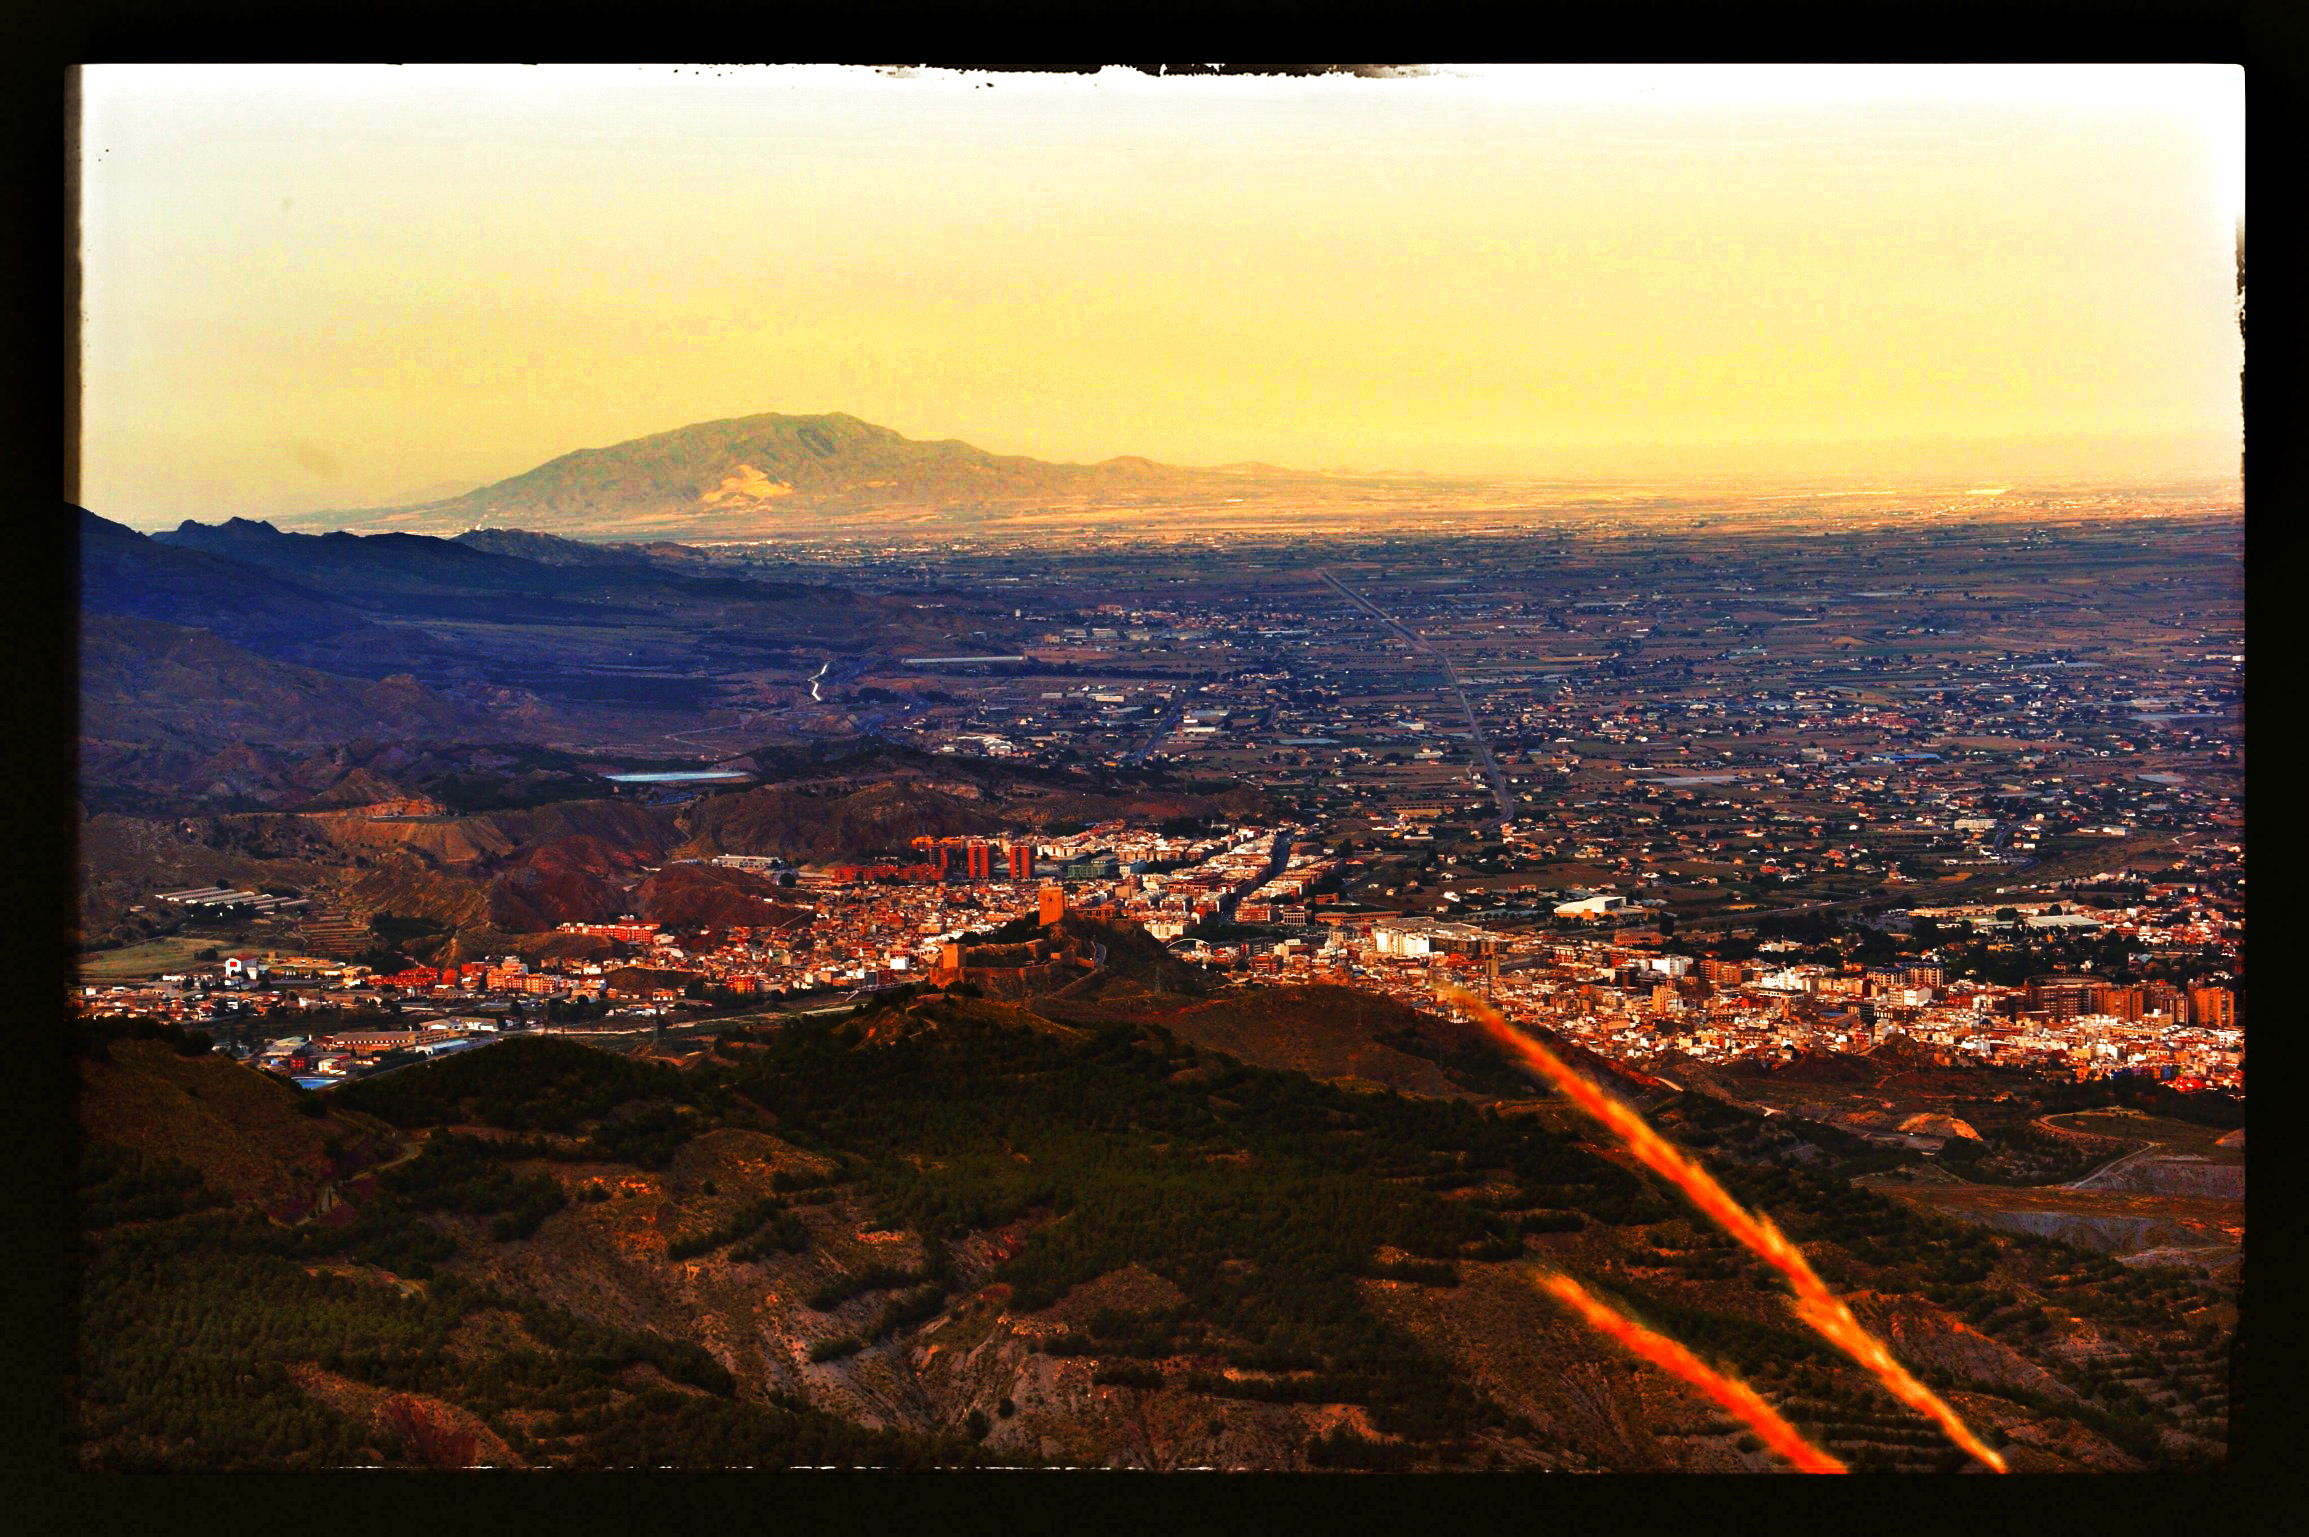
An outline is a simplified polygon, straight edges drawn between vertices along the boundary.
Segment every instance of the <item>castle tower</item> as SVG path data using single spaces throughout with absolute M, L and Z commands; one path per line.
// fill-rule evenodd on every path
M 1066 897 L 1063 887 L 1051 885 L 1041 888 L 1039 894 L 1039 911 L 1041 925 L 1047 927 L 1057 924 L 1066 913 Z

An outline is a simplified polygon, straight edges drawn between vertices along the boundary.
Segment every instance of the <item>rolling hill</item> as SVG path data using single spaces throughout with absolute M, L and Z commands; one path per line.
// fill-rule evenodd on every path
M 406 674 L 375 680 L 350 678 L 266 658 L 201 629 L 126 616 L 91 614 L 84 619 L 81 640 L 82 734 L 98 747 L 137 745 L 201 751 L 242 743 L 293 743 L 484 734 L 505 729 L 494 712 L 441 695 Z
M 217 666 L 252 673 L 248 654 L 345 679 L 390 680 L 404 675 L 487 715 L 468 726 L 498 740 L 538 742 L 553 730 L 575 741 L 631 727 L 637 717 L 692 726 L 725 695 L 724 680 L 771 665 L 810 671 L 834 642 L 908 644 L 922 625 L 912 608 L 836 589 L 715 574 L 675 545 L 613 550 L 516 530 L 467 541 L 407 533 L 297 533 L 241 517 L 148 535 L 70 507 L 80 544 L 80 609 L 90 619 L 151 621 L 210 633 L 239 650 Z M 129 662 L 114 630 L 92 628 L 100 698 Z M 195 684 L 189 698 L 218 694 L 214 684 Z M 282 731 L 267 727 L 248 740 L 281 740 Z M 276 695 L 293 685 L 275 678 L 263 688 Z M 352 733 L 411 729 L 381 723 Z

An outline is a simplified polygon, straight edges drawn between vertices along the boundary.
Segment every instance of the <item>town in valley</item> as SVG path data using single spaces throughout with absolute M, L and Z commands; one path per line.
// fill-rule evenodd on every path
M 772 66 L 85 65 L 70 85 L 73 460 L 60 507 L 77 608 L 71 894 L 56 1005 L 71 1078 L 67 1459 L 79 1472 L 1086 1469 L 1295 1473 L 2229 1474 L 2266 1452 L 2267 1285 L 2246 1283 L 2247 956 L 2243 71 L 2235 65 Z M 2219 1522 L 2230 1480 L 2100 1484 Z

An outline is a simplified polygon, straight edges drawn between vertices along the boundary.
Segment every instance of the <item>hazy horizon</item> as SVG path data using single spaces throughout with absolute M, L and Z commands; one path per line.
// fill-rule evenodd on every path
M 2242 444 L 2235 255 L 2242 214 L 2242 73 L 2231 66 L 1447 67 L 1385 79 L 994 75 L 818 68 L 92 66 L 82 74 L 83 504 L 134 527 L 388 505 L 511 477 L 567 453 L 733 416 L 842 412 L 917 437 L 1067 463 L 1113 457 L 1587 483 L 1957 485 L 2235 481 Z

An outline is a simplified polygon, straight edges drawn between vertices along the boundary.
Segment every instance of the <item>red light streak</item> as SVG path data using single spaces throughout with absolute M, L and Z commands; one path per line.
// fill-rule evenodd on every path
M 1601 1302 L 1568 1276 L 1553 1274 L 1540 1277 L 1540 1285 L 1574 1310 L 1589 1326 L 1613 1338 L 1632 1352 L 1674 1374 L 1751 1427 L 1772 1450 L 1806 1473 L 1846 1473 L 1845 1464 L 1807 1441 L 1752 1389 L 1706 1364 L 1680 1343 L 1642 1326 Z
M 1469 1014 L 1492 1037 L 1608 1130 L 1643 1164 L 1674 1185 L 1708 1217 L 1779 1272 L 1796 1292 L 1798 1315 L 1819 1334 L 1873 1374 L 1896 1398 L 1935 1422 L 1949 1438 L 1982 1463 L 2000 1473 L 2007 1471 L 2004 1459 L 1976 1436 L 1944 1401 L 1911 1375 L 1828 1288 L 1798 1247 L 1765 1218 L 1745 1210 L 1702 1168 L 1650 1127 L 1640 1114 L 1578 1073 L 1540 1043 L 1518 1031 L 1485 1000 L 1448 985 L 1439 994 Z

